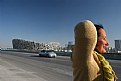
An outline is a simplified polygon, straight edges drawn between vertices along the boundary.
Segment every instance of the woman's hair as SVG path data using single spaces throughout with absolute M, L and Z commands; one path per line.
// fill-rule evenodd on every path
M 99 29 L 104 29 L 103 25 L 99 24 L 94 24 L 95 28 L 96 26 L 97 34 L 98 38 L 99 36 L 99 31 L 98 33 Z

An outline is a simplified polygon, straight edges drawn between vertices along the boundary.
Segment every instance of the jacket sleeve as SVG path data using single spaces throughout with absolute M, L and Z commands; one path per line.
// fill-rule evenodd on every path
M 90 63 L 93 59 L 94 61 L 93 56 L 93 51 L 96 45 L 97 39 L 97 34 L 96 29 L 94 25 L 91 21 L 87 20 L 86 20 L 82 22 L 81 22 L 75 26 L 74 32 L 75 34 L 75 43 L 72 54 L 73 71 L 74 78 L 75 80 L 73 81 L 90 81 L 89 78 L 90 73 L 89 72 L 89 67 L 92 65 L 89 65 L 89 63 L 92 64 Z M 82 78 L 84 79 L 81 79 Z

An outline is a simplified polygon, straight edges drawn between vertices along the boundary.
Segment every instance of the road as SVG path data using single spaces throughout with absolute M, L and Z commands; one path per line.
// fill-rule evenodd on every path
M 20 76 L 26 78 L 23 76 L 26 76 L 28 78 L 30 75 L 31 74 L 32 77 L 35 76 L 39 79 L 40 76 L 40 79 L 44 79 L 42 80 L 38 80 L 41 81 L 72 81 L 72 70 L 71 63 L 69 59 L 69 58 L 58 57 L 56 58 L 51 58 L 39 57 L 38 55 L 30 53 L 14 52 L 10 52 L 2 51 L 0 57 L 1 55 L 1 59 L 5 61 L 6 62 L 7 62 L 13 66 L 17 67 L 17 70 L 21 70 L 25 71 L 21 74 L 19 74 Z M 34 80 L 28 80 L 31 81 L 36 81 Z M 29 72 L 30 74 L 28 74 Z M 25 72 L 27 73 L 24 73 Z
M 72 76 L 72 65 L 70 59 L 71 58 L 58 56 L 57 58 L 52 58 L 40 57 L 36 54 L 32 53 L 13 52 L 7 51 L 1 51 L 0 58 L 1 59 L 5 62 L 9 64 L 9 67 L 11 67 L 10 72 L 13 71 L 13 72 L 22 71 L 17 73 L 17 77 L 22 77 L 27 80 L 24 81 L 71 81 L 72 81 L 73 77 Z M 110 63 L 116 72 L 117 75 L 119 79 L 117 80 L 120 81 L 121 81 L 121 61 L 119 60 L 109 60 Z M 16 80 L 14 81 L 18 81 L 20 80 Z M 19 81 L 23 81 L 24 80 L 21 80 Z M 4 64 L 3 62 L 2 66 Z M 13 67 L 14 65 L 14 69 Z M 35 78 L 37 79 L 34 79 Z
M 118 78 L 118 80 L 116 81 L 121 81 L 121 60 L 108 60 L 111 65 L 113 68 Z

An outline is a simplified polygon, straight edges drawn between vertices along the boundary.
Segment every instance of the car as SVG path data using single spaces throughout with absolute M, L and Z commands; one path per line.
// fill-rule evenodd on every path
M 52 58 L 53 57 L 54 58 L 58 55 L 52 50 L 42 50 L 40 51 L 39 52 L 39 56 L 43 56 Z

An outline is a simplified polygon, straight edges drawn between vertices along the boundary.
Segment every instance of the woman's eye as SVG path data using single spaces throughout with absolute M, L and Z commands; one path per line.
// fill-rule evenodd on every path
M 107 40 L 105 37 L 104 40 Z

